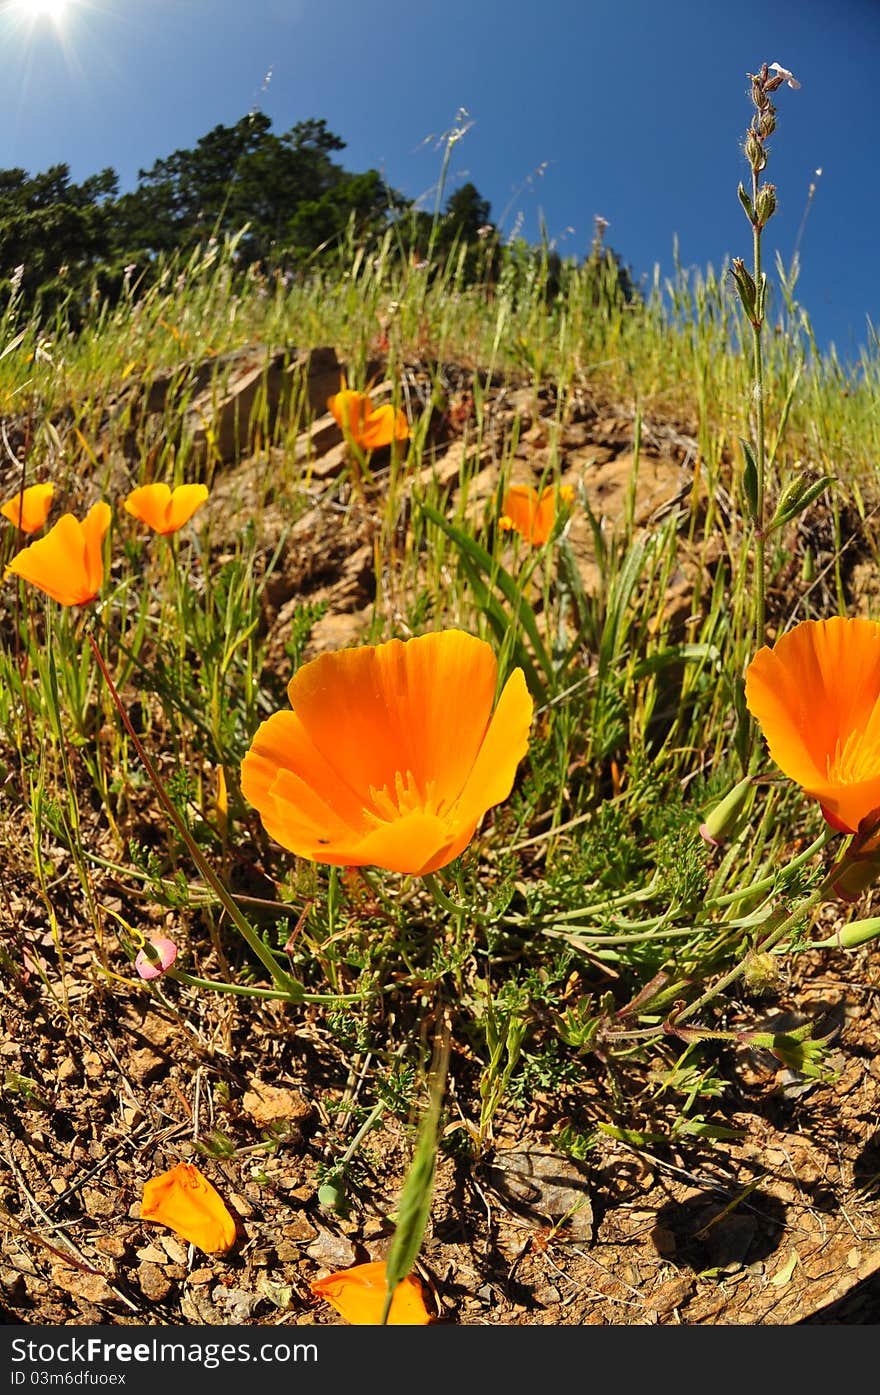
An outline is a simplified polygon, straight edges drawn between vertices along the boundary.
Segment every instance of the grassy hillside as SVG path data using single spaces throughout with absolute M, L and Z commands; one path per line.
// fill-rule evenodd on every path
M 325 1218 L 359 1215 L 382 1130 L 399 1125 L 392 1164 L 402 1185 L 417 1119 L 427 1118 L 391 1253 L 402 1275 L 415 1264 L 430 1206 L 434 1161 L 482 1165 L 502 1134 L 536 1129 L 558 1154 L 588 1163 L 608 1140 L 639 1148 L 721 1143 L 736 1136 L 724 1096 L 735 1050 L 750 1045 L 805 1082 L 833 1082 L 839 1070 L 814 1013 L 797 1028 L 767 1026 L 769 1008 L 810 964 L 845 977 L 874 933 L 870 826 L 839 831 L 771 758 L 742 686 L 756 652 L 805 620 L 875 615 L 879 371 L 874 345 L 851 367 L 819 353 L 784 267 L 772 277 L 763 327 L 760 415 L 750 326 L 730 275 L 686 273 L 627 304 L 610 268 L 568 267 L 555 290 L 540 263 L 507 261 L 494 284 L 464 284 L 455 267 L 401 266 L 390 242 L 369 262 L 356 248 L 300 284 L 236 271 L 234 246 L 208 245 L 144 294 L 92 307 L 82 330 L 34 324 L 14 301 L 0 329 L 3 500 L 38 482 L 55 486 L 50 515 L 30 536 L 4 521 L 6 564 L 70 513 L 80 522 L 101 499 L 110 507 L 93 597 L 71 604 L 8 571 L 0 601 L 1 916 L 9 1062 L 3 1094 L 10 1108 L 52 1109 L 66 1083 L 122 1149 L 125 1121 L 148 1124 L 120 1184 L 135 1208 L 141 1183 L 188 1149 L 253 1201 L 298 1132 L 291 1114 L 241 1105 L 236 1041 L 257 1053 L 261 1082 L 313 1082 L 311 1167 L 301 1184 Z M 390 728 L 370 734 L 381 713 L 372 678 L 325 666 L 313 715 L 342 770 L 340 787 L 314 775 L 305 832 L 285 834 L 242 791 L 242 768 L 260 724 L 288 708 L 289 680 L 344 650 L 453 631 L 479 638 L 498 671 L 464 676 L 433 649 Z M 449 860 L 427 856 L 416 831 L 379 864 L 333 831 L 342 800 L 373 801 L 373 820 L 397 824 L 414 808 L 437 812 L 417 764 L 439 762 L 438 789 L 479 725 L 508 681 L 515 682 L 528 733 L 521 752 L 513 716 L 480 771 L 476 820 L 443 806 L 465 845 Z M 404 413 L 407 435 L 370 450 L 327 414 L 339 378 Z M 123 507 L 133 490 L 157 482 L 206 485 L 207 498 L 181 528 L 162 536 Z M 97 1032 L 118 1053 L 157 1051 L 155 1070 L 116 1061 L 141 1102 L 112 1105 L 87 1060 Z M 532 541 L 511 525 L 510 485 L 549 490 L 550 534 Z M 135 1049 L 120 1023 L 167 1020 L 186 1043 L 186 1061 L 144 1032 Z M 178 950 L 167 971 L 141 978 L 135 956 L 160 935 Z M 48 1084 L 37 1042 L 59 1031 L 68 1073 Z M 45 555 L 62 590 L 79 561 L 51 544 Z M 188 1135 L 166 1142 L 175 1094 L 188 1100 Z M 371 776 L 377 759 L 391 772 L 383 793 Z M 762 456 L 758 514 L 750 461 Z

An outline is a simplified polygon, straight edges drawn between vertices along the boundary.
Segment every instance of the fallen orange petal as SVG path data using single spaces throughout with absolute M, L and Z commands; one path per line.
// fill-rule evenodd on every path
M 194 1164 L 182 1162 L 160 1175 L 145 1182 L 141 1210 L 142 1219 L 164 1224 L 188 1241 L 208 1253 L 228 1250 L 235 1243 L 236 1224 L 216 1189 Z
M 346 1321 L 353 1325 L 381 1325 L 387 1291 L 386 1268 L 385 1262 L 369 1262 L 327 1276 L 312 1282 L 310 1286 L 312 1292 L 332 1305 Z M 424 1301 L 422 1285 L 414 1275 L 408 1275 L 396 1286 L 386 1325 L 427 1325 L 432 1321 Z

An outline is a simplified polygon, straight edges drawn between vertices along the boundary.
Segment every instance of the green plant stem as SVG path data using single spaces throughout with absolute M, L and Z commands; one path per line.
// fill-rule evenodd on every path
M 115 705 L 131 740 L 164 809 L 190 853 L 196 865 L 246 942 L 267 969 L 286 1000 L 292 1002 L 303 1002 L 303 986 L 283 970 L 243 915 L 227 889 L 202 853 L 168 794 L 156 768 L 135 732 L 108 670 L 91 630 L 87 629 L 86 636 L 101 670 Z
M 209 980 L 173 968 L 166 971 L 163 976 L 197 988 L 223 993 L 274 1000 L 289 1000 L 289 995 L 274 989 Z M 303 1003 L 322 1004 L 334 1006 L 343 1003 L 360 1002 L 370 995 L 362 993 L 342 994 L 314 994 L 303 992 L 297 1001 Z
M 755 541 L 755 652 L 764 645 L 766 599 L 764 514 L 765 504 L 765 441 L 764 376 L 762 342 L 763 320 L 763 296 L 761 290 L 761 226 L 753 221 L 753 280 L 758 290 L 760 317 L 757 310 L 752 320 L 754 371 L 754 385 L 756 412 L 756 441 L 755 462 L 756 466 Z M 753 207 L 757 207 L 759 175 L 757 169 L 752 169 L 752 191 Z
M 837 830 L 827 827 L 809 846 L 782 869 L 736 890 L 713 898 L 708 896 L 704 903 L 707 908 L 718 908 L 734 904 L 740 900 L 750 898 L 757 893 L 771 890 L 778 885 L 779 879 L 783 874 L 798 870 L 816 854 L 822 851 L 832 841 L 840 836 Z
M 348 1164 L 354 1156 L 361 1142 L 381 1116 L 386 1108 L 385 1100 L 379 1100 L 370 1112 L 339 1160 L 337 1167 L 341 1169 Z
M 768 953 L 783 940 L 793 925 L 802 919 L 826 900 L 829 887 L 824 883 L 809 897 L 800 903 L 794 910 L 787 913 L 779 912 L 782 918 L 776 928 L 759 944 L 755 948 L 755 953 Z M 674 1017 L 675 1023 L 689 1019 L 741 977 L 746 967 L 747 959 L 745 958 L 709 989 Z
M 422 879 L 426 887 L 440 908 L 448 913 L 457 917 L 471 917 L 482 922 L 486 921 L 486 917 L 452 900 L 447 894 L 433 874 L 423 874 Z

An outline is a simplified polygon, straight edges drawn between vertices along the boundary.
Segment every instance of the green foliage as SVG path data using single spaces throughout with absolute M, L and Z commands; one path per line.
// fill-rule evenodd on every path
M 753 650 L 751 525 L 759 497 L 749 364 L 735 350 L 741 317 L 730 281 L 677 267 L 671 284 L 639 297 L 600 235 L 585 262 L 565 262 L 548 246 L 502 245 L 475 185 L 440 191 L 434 214 L 400 206 L 375 173 L 349 174 L 336 163 L 343 144 L 317 121 L 277 138 L 258 115 L 212 133 L 151 167 L 134 193 L 117 198 L 111 176 L 74 187 L 64 166 L 34 180 L 17 170 L 0 177 L 0 219 L 30 278 L 7 287 L 0 352 L 0 388 L 12 451 L 71 504 L 116 489 L 124 466 L 137 481 L 200 474 L 183 429 L 198 370 L 238 343 L 337 345 L 341 362 L 365 385 L 381 330 L 385 360 L 414 430 L 406 448 L 355 490 L 351 473 L 322 479 L 300 449 L 317 409 L 293 392 L 252 458 L 246 509 L 234 511 L 237 471 L 217 465 L 214 518 L 171 541 L 117 533 L 101 607 L 90 618 L 136 736 L 153 756 L 184 828 L 168 818 L 96 667 L 81 617 L 33 604 L 10 581 L 0 662 L 0 722 L 8 738 L 1 765 L 9 811 L 56 955 L 40 983 L 67 982 L 63 938 L 78 912 L 98 945 L 104 904 L 173 909 L 215 980 L 171 973 L 155 991 L 188 1007 L 212 990 L 284 1000 L 277 1033 L 302 1030 L 339 1071 L 340 1093 L 326 1100 L 320 1204 L 344 1216 L 373 1179 L 356 1157 L 383 1112 L 411 1127 L 427 1033 L 442 1013 L 452 1020 L 457 1130 L 441 1140 L 437 1111 L 416 1148 L 412 1188 L 401 1208 L 400 1272 L 418 1250 L 439 1148 L 472 1158 L 507 1116 L 550 1101 L 557 1147 L 584 1159 L 604 1134 L 638 1146 L 728 1137 L 716 1022 L 734 995 L 747 1013 L 785 953 L 810 946 L 834 954 L 834 938 L 811 929 L 828 865 L 819 812 L 771 771 L 745 707 L 742 675 Z M 322 548 L 328 537 L 296 530 L 310 510 L 332 517 L 333 543 L 367 544 L 374 589 L 372 640 L 455 624 L 490 639 L 502 680 L 520 665 L 536 705 L 528 749 L 509 794 L 485 817 L 459 860 L 426 878 L 317 866 L 281 850 L 240 795 L 240 759 L 259 723 L 287 703 L 286 682 L 308 656 L 331 602 L 299 585 L 301 550 Z M 792 598 L 790 570 L 808 543 L 834 587 L 831 607 L 847 605 L 846 536 L 868 541 L 880 452 L 876 344 L 853 373 L 816 353 L 789 280 L 777 332 L 765 345 L 767 568 L 781 626 L 792 604 L 830 605 L 819 584 Z M 546 403 L 548 482 L 572 414 L 585 397 L 624 413 L 632 424 L 632 475 L 621 519 L 605 516 L 589 459 L 574 507 L 581 538 L 562 520 L 544 548 L 515 550 L 497 529 L 498 506 L 521 447 L 520 426 L 492 435 L 500 384 Z M 634 505 L 641 449 L 667 416 L 698 441 L 675 509 L 640 522 Z M 762 1038 L 778 1062 L 812 1080 L 831 1079 L 824 1048 L 808 1031 Z M 699 824 L 747 771 L 756 789 L 745 816 L 710 848 Z M 72 249 L 50 329 L 28 318 L 63 246 Z M 458 509 L 435 467 L 453 431 L 461 438 Z M 218 1157 L 239 1146 L 227 1122 L 201 1145 Z M 671 620 L 666 602 L 687 569 L 688 605 Z M 467 493 L 485 469 L 495 470 L 480 513 Z M 159 414 L 140 410 L 162 375 L 170 383 Z M 285 1138 L 269 1129 L 259 1148 L 283 1149 Z M 100 261 L 107 293 L 89 294 Z M 204 865 L 231 890 L 225 903 Z M 127 255 L 145 259 L 126 277 Z M 454 420 L 455 393 L 469 404 Z

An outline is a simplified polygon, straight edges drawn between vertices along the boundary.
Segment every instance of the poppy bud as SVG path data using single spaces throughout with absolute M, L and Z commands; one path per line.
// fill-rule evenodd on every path
M 706 842 L 713 846 L 717 846 L 731 836 L 748 801 L 753 787 L 751 776 L 744 776 L 725 797 L 709 814 L 699 828 L 699 832 Z
M 852 922 L 833 933 L 825 939 L 811 944 L 810 948 L 827 947 L 834 948 L 853 949 L 880 937 L 880 916 Z

